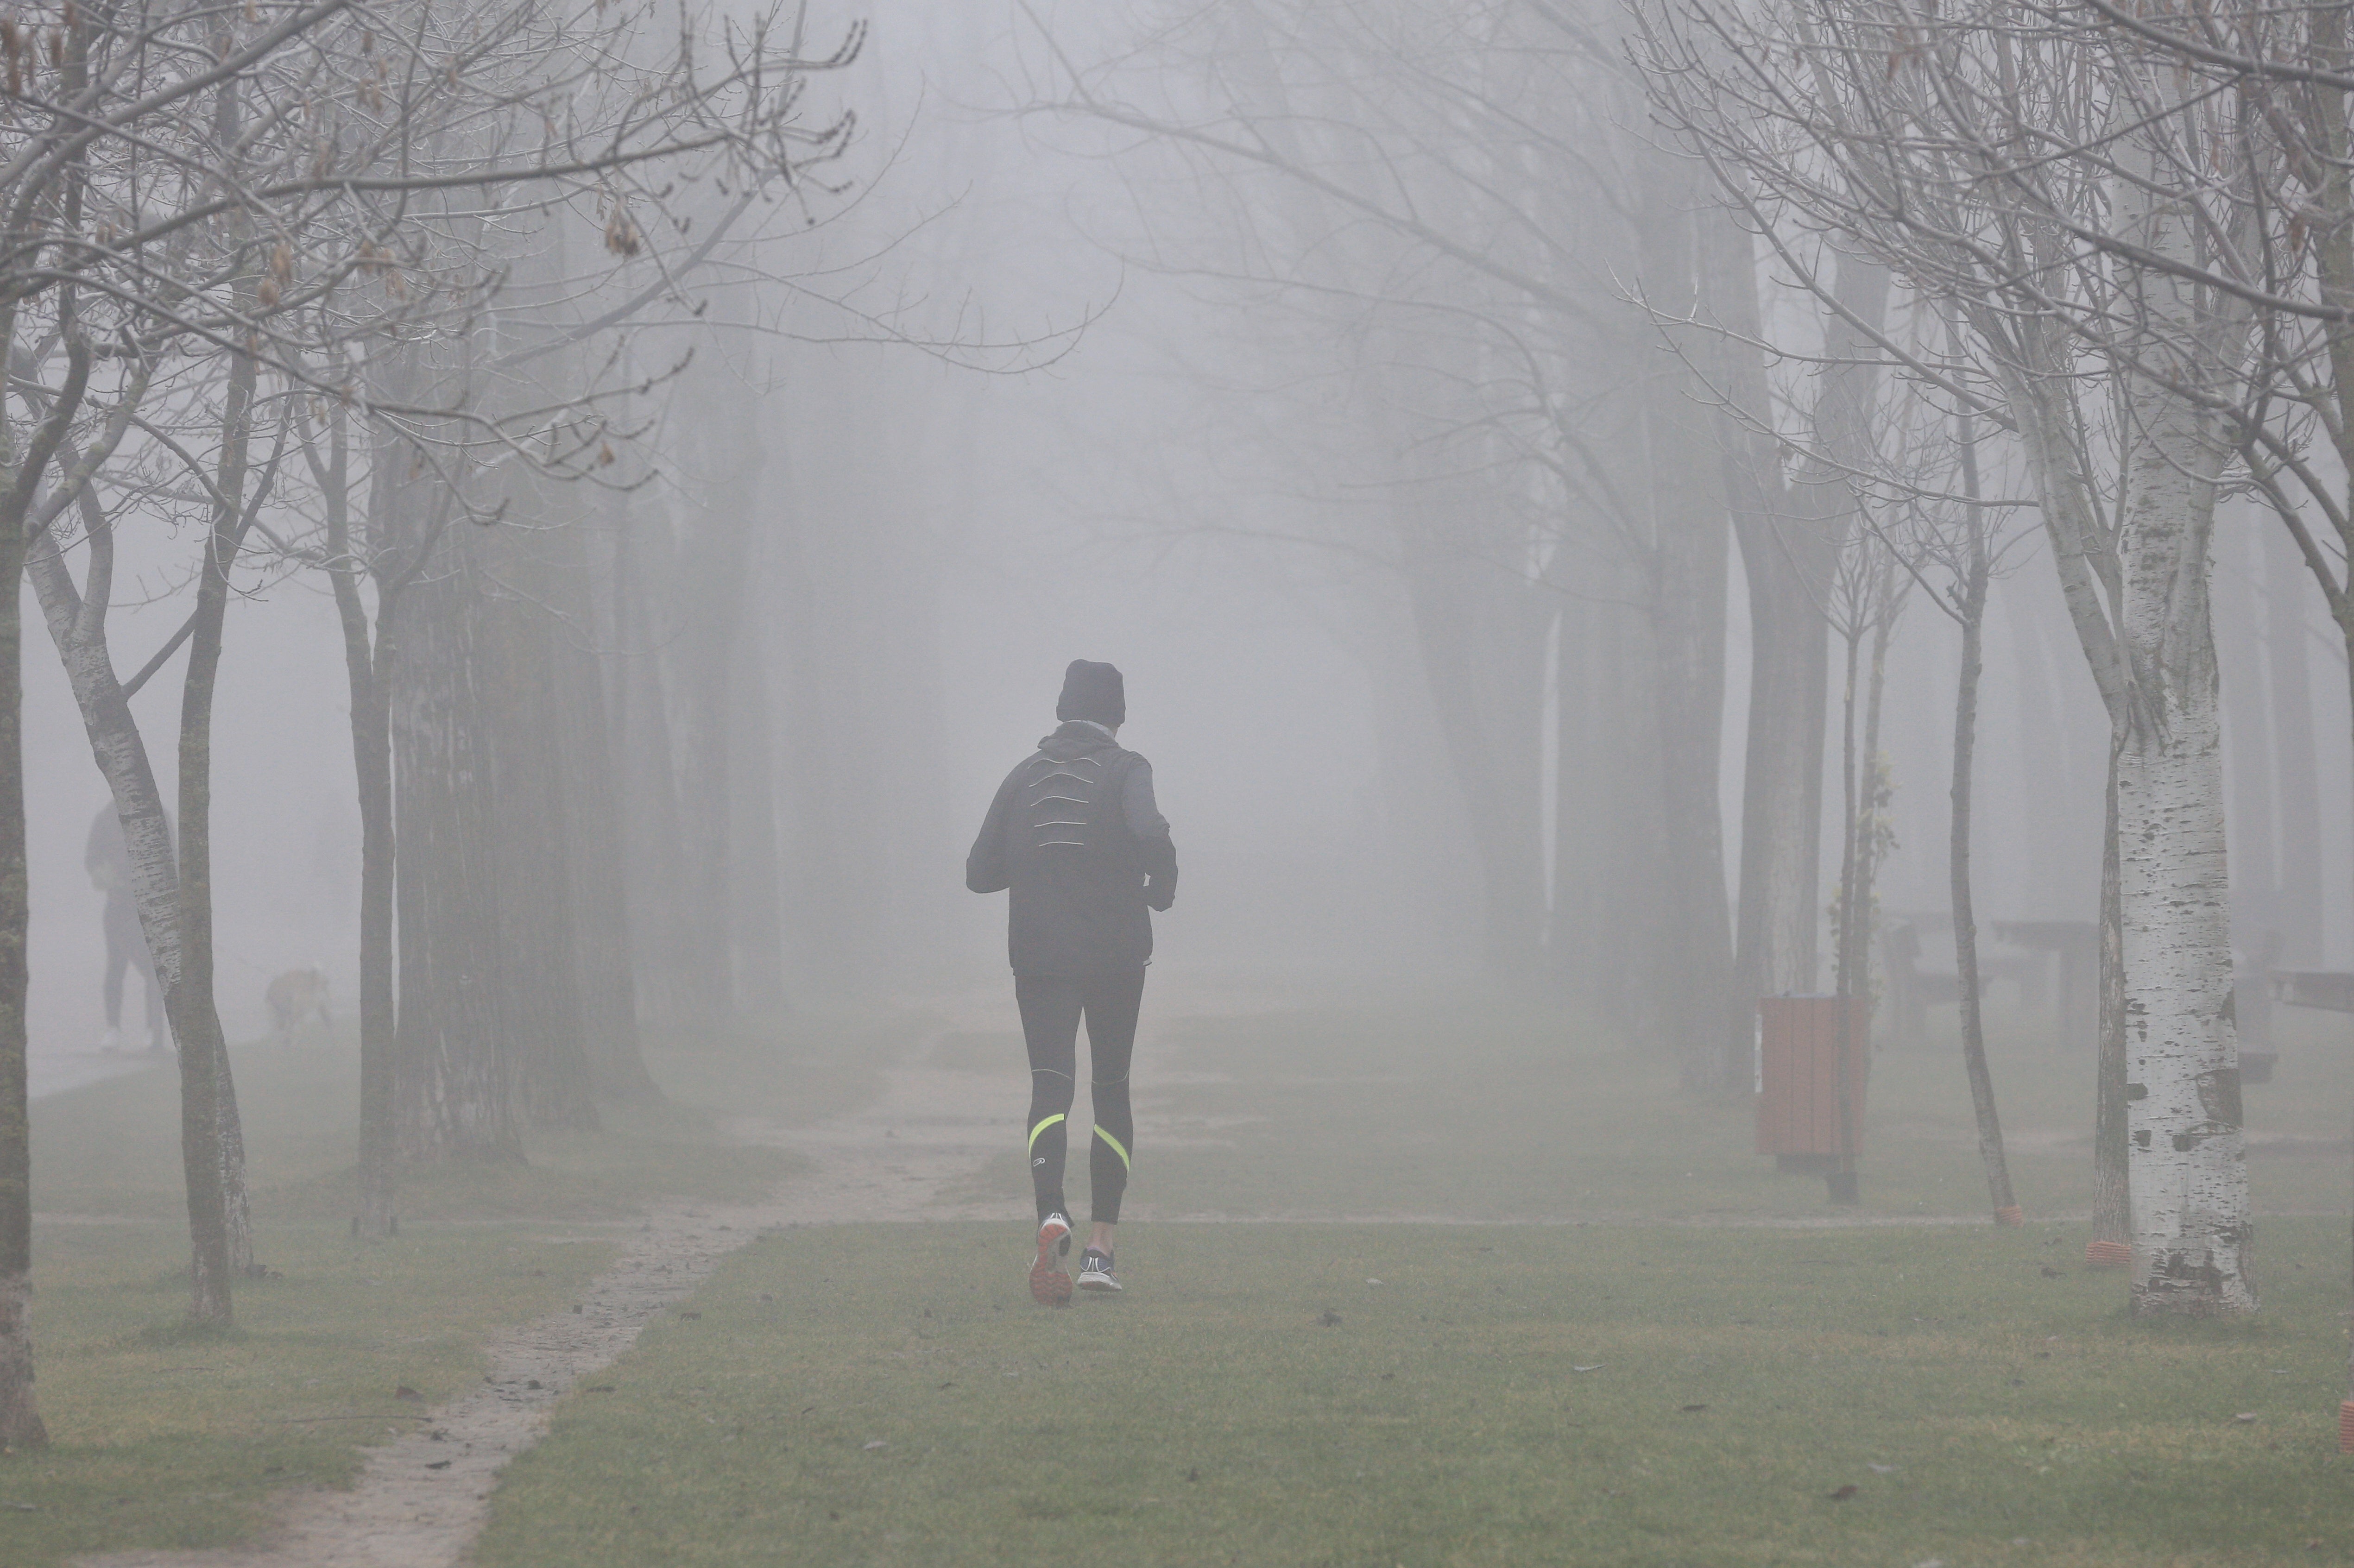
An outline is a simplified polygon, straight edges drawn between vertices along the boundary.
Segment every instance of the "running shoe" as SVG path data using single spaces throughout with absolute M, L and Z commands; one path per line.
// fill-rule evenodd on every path
M 1113 1258 L 1110 1253 L 1091 1246 L 1083 1251 L 1080 1272 L 1076 1283 L 1079 1289 L 1094 1292 L 1117 1293 L 1124 1289 L 1113 1276 Z
M 1071 1299 L 1073 1287 L 1071 1277 L 1060 1267 L 1059 1259 L 1068 1252 L 1071 1227 L 1067 1218 L 1059 1213 L 1048 1215 L 1039 1225 L 1036 1255 L 1028 1278 L 1034 1300 L 1041 1306 L 1066 1307 Z

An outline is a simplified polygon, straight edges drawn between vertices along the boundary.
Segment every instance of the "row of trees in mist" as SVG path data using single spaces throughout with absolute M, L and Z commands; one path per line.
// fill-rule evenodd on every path
M 1398 763 L 1442 767 L 1480 875 L 1484 959 L 1497 984 L 1565 993 L 1629 1044 L 1672 1054 L 1693 1093 L 1745 1089 L 1755 1001 L 1776 992 L 1866 992 L 1890 785 L 1880 746 L 1896 638 L 1955 638 L 1949 861 L 1967 1072 L 1996 1213 L 2015 1215 L 1974 982 L 1973 788 L 1991 585 L 2007 571 L 2054 571 L 2109 727 L 2097 1239 L 2132 1245 L 2137 1308 L 2205 1314 L 2251 1309 L 2209 549 L 2219 499 L 2264 507 L 2353 643 L 2354 443 L 2341 379 L 2354 361 L 2354 69 L 2338 9 L 2224 4 L 2166 23 L 2095 0 L 1140 0 L 1076 16 L 1012 7 L 1007 77 L 1046 186 L 1092 157 L 1128 199 L 1087 210 L 1095 238 L 1208 301 L 1178 367 L 1230 406 L 1221 436 L 1293 493 L 1284 538 L 1374 569 L 1360 627 Z M 0 335 L 10 376 L 0 433 L 0 1442 L 37 1436 L 26 1310 L 25 891 L 16 579 L 28 577 L 118 805 L 180 1058 L 196 1315 L 223 1322 L 251 1251 L 235 1095 L 212 988 L 209 754 L 215 676 L 243 591 L 301 573 L 338 609 L 362 831 L 360 1234 L 387 1233 L 404 1164 L 521 1157 L 523 1137 L 650 1094 L 639 1032 L 776 1006 L 782 949 L 806 968 L 873 972 L 876 908 L 921 841 L 894 822 L 919 769 L 831 768 L 937 665 L 923 547 L 833 492 L 908 390 L 885 376 L 770 386 L 749 337 L 772 333 L 783 239 L 823 212 L 848 124 L 805 94 L 864 35 L 599 5 L 269 0 L 204 8 L 70 3 L 0 22 Z M 186 626 L 134 669 L 106 636 L 118 535 L 186 539 Z M 182 658 L 176 839 L 128 699 Z M 1749 630 L 1744 751 L 1721 754 L 1735 596 Z M 931 214 L 917 292 L 960 286 L 952 214 Z M 764 537 L 758 487 L 790 480 L 794 507 Z M 747 584 L 779 574 L 782 624 L 764 625 Z M 1725 770 L 1738 775 L 1737 842 L 1719 827 Z M 809 461 L 762 466 L 787 425 Z M 823 914 L 797 926 L 786 865 Z
M 1925 5 L 1917 0 L 1482 0 L 1448 5 L 1243 0 L 1153 8 L 1129 43 L 1043 21 L 1031 53 L 1033 110 L 1123 172 L 1134 260 L 1217 289 L 1246 324 L 1222 351 L 1252 357 L 1266 385 L 1330 387 L 1312 421 L 1352 498 L 1305 541 L 1373 556 L 1394 573 L 1483 870 L 1489 966 L 1508 983 L 1549 975 L 1628 1037 L 1680 1053 L 1692 1087 L 1744 1087 L 1755 1000 L 1821 984 L 1817 929 L 1830 906 L 1834 988 L 1863 992 L 1888 785 L 1877 746 L 1887 651 L 1901 624 L 1948 626 L 1960 643 L 1949 853 L 1968 1071 L 1996 1211 L 2014 1214 L 1977 1002 L 1970 799 L 1990 580 L 2009 570 L 2054 571 L 2109 727 L 2096 1236 L 2132 1246 L 2137 1309 L 2200 1313 L 2252 1310 L 2210 553 L 2218 501 L 2241 494 L 2269 512 L 2349 637 L 2354 336 L 2353 65 L 2342 6 L 2219 5 L 2172 16 L 2095 0 Z M 1752 644 L 1737 848 L 1716 828 L 1730 557 L 1738 553 Z
M 639 1054 L 639 976 L 653 976 L 663 1019 L 733 1006 L 732 928 L 724 884 L 742 837 L 730 832 L 729 586 L 739 580 L 743 508 L 723 494 L 668 530 L 592 528 L 633 505 L 657 400 L 688 384 L 715 410 L 732 400 L 699 332 L 698 269 L 752 276 L 764 231 L 814 223 L 849 123 L 804 103 L 811 73 L 848 63 L 862 37 L 854 26 L 813 52 L 795 13 L 726 18 L 634 6 L 246 1 L 223 5 L 67 1 L 0 18 L 0 334 L 8 375 L 0 495 L 0 1444 L 38 1442 L 27 1314 L 30 1222 L 26 1084 L 27 906 L 18 584 L 28 577 L 115 803 L 180 1065 L 194 1318 L 228 1323 L 236 1277 L 255 1266 L 236 1097 L 214 993 L 211 754 L 215 685 L 234 604 L 255 586 L 294 572 L 323 577 L 341 618 L 362 833 L 360 1234 L 392 1229 L 394 1174 L 404 1162 L 519 1156 L 524 1127 L 593 1125 L 599 1105 L 652 1093 Z M 107 637 L 119 535 L 186 539 L 191 612 L 176 635 L 129 675 Z M 129 698 L 177 654 L 183 661 L 175 829 Z M 625 884 L 633 864 L 672 896 L 648 966 L 635 956 Z M 661 810 L 623 818 L 619 757 L 662 775 Z

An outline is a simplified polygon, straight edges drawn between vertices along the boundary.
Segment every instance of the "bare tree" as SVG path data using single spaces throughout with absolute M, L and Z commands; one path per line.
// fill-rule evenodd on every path
M 1624 305 L 1630 280 L 1683 317 L 1715 274 L 1692 170 L 1637 135 L 1642 100 L 1612 40 L 1621 20 L 1602 6 L 1280 5 L 1144 9 L 1145 49 L 1080 59 L 1064 39 L 1047 35 L 1034 112 L 1115 135 L 1137 194 L 1137 234 L 1115 239 L 1138 263 L 1217 281 L 1250 310 L 1255 361 L 1274 377 L 1323 376 L 1359 409 L 1346 465 L 1380 482 L 1321 544 L 1385 563 L 1407 605 L 1434 726 L 1453 769 L 1484 883 L 1490 970 L 1512 984 L 1547 969 L 1637 1041 L 1673 1051 L 1693 1082 L 1722 1084 L 1732 957 L 1717 800 L 1728 509 L 1720 432 L 1655 322 Z M 1557 863 L 1543 858 L 1545 693 L 1561 702 Z
M 1834 991 L 1841 1000 L 1872 995 L 1870 963 L 1872 935 L 1877 926 L 1875 871 L 1888 846 L 1887 806 L 1892 787 L 1879 739 L 1887 652 L 1912 583 L 1893 553 L 1875 531 L 1858 531 L 1840 541 L 1823 618 L 1841 645 L 1841 859 L 1834 911 Z M 1838 1164 L 1827 1181 L 1833 1202 L 1860 1202 L 1857 1108 L 1852 1102 L 1852 1063 L 1870 1043 L 1853 1036 L 1854 1008 L 1842 1006 L 1837 1030 Z
M 240 550 L 274 484 L 285 434 L 302 398 L 366 397 L 351 383 L 321 383 L 312 367 L 409 310 L 378 313 L 356 328 L 336 308 L 355 288 L 381 288 L 405 302 L 411 270 L 430 270 L 434 217 L 451 233 L 451 194 L 536 188 L 546 208 L 591 207 L 615 256 L 652 252 L 640 226 L 667 214 L 657 175 L 758 184 L 826 143 L 794 115 L 801 63 L 769 16 L 715 37 L 717 70 L 697 65 L 697 23 L 647 49 L 642 12 L 547 14 L 525 5 L 440 20 L 429 8 L 331 3 L 222 11 L 99 5 L 19 15 L 0 30 L 9 91 L 0 112 L 0 347 L 27 418 L 9 427 L 8 624 L 27 546 L 39 540 L 35 577 L 123 820 L 141 912 L 180 1049 L 196 1317 L 228 1321 L 230 1276 L 250 1259 L 233 1087 L 211 992 L 210 717 L 223 620 Z M 86 506 L 101 466 L 129 462 L 110 493 L 145 503 L 179 504 L 157 475 L 168 465 L 206 520 L 188 646 L 180 734 L 181 831 L 176 854 L 102 636 L 113 517 Z M 412 430 L 442 418 L 476 449 L 579 463 L 594 397 L 473 413 L 466 387 L 442 409 L 371 404 L 371 412 Z M 23 1139 L 1 1139 L 0 1252 L 0 1427 L 36 1435 L 19 1270 L 6 1244 L 26 1234 Z M 0 1000 L 0 1113 L 23 1102 L 22 989 Z M 80 588 L 62 568 L 65 538 L 45 538 L 71 510 L 87 530 L 91 568 Z M 440 304 L 461 317 L 498 288 L 497 268 L 477 265 Z M 0 948 L 23 951 L 22 880 L 1 876 Z M 12 728 L 0 741 L 0 796 L 14 800 L 21 857 L 21 764 Z M 19 642 L 0 638 L 12 714 Z M 181 438 L 210 430 L 208 459 Z
M 2117 751 L 2118 910 L 2124 988 L 2142 1022 L 2126 1044 L 2136 1307 L 2192 1313 L 2253 1309 L 2246 1192 L 2232 1037 L 2213 651 L 2205 599 L 2206 540 L 2233 431 L 2222 409 L 2243 376 L 2249 336 L 2245 294 L 2199 273 L 2220 256 L 2251 254 L 2233 178 L 2211 179 L 2206 153 L 2244 129 L 2237 101 L 2194 90 L 2133 36 L 2094 16 L 2055 24 L 1992 4 L 1929 13 L 1914 4 L 1797 0 L 1753 13 L 1688 0 L 1646 57 L 1664 111 L 1718 169 L 1722 186 L 1787 259 L 1789 224 L 1832 228 L 1959 313 L 1975 366 L 1970 386 L 1880 334 L 1874 346 L 1927 383 L 1956 394 L 2021 442 L 2081 643 L 2111 714 Z
M 1883 535 L 1892 551 L 1960 634 L 1960 659 L 1956 688 L 1948 845 L 1948 882 L 1956 954 L 1962 1048 L 1993 1216 L 1999 1224 L 2022 1224 L 2022 1213 L 2014 1194 L 1986 1049 L 1978 924 L 1972 881 L 1974 780 L 1981 694 L 1985 620 L 1990 584 L 2024 535 L 2003 530 L 2003 517 L 2017 509 L 1985 496 L 1977 414 L 1907 382 L 1911 394 L 1898 407 L 1914 417 L 1898 420 L 1884 443 L 1882 489 L 1889 494 L 1895 520 Z

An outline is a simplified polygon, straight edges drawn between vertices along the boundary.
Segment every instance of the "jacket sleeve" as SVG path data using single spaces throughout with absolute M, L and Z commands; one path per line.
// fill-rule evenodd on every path
M 1140 866 L 1148 877 L 1144 901 L 1154 910 L 1166 911 L 1173 905 L 1178 876 L 1171 828 L 1156 805 L 1150 764 L 1139 756 L 1130 767 L 1123 789 L 1123 811 L 1128 826 L 1139 848 Z
M 972 893 L 984 894 L 1003 890 L 1011 885 L 1005 848 L 1005 823 L 1013 794 L 1018 768 L 1013 774 L 1010 774 L 994 797 L 968 858 L 967 886 Z

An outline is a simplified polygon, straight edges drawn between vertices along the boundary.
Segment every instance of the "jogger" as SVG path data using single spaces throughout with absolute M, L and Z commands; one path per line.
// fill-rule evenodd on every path
M 1032 1073 L 1032 1098 L 1025 1131 L 1039 1220 L 1030 1285 L 1040 1304 L 1066 1305 L 1073 1283 L 1060 1266 L 1071 1234 L 1063 1186 L 1076 1086 L 1077 1029 L 1087 1023 L 1091 1058 L 1089 1159 L 1092 1230 L 1077 1285 L 1084 1290 L 1119 1292 L 1110 1246 L 1135 1154 L 1128 1076 L 1152 936 L 1148 909 L 1168 910 L 1173 901 L 1177 866 L 1168 824 L 1157 810 L 1149 762 L 1117 745 L 1116 732 L 1125 719 L 1124 681 L 1114 666 L 1076 660 L 1069 666 L 1056 712 L 1061 724 L 1000 786 L 968 861 L 968 886 L 977 894 L 1010 889 L 1009 948 Z

